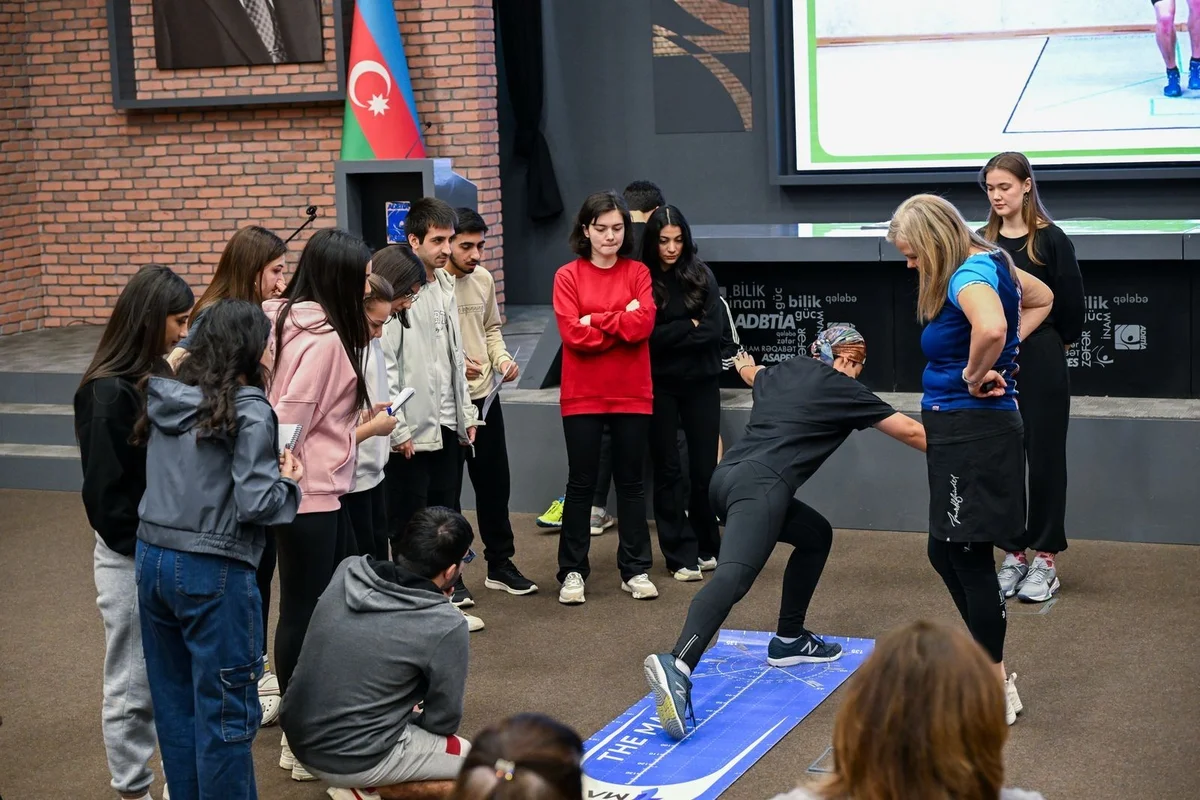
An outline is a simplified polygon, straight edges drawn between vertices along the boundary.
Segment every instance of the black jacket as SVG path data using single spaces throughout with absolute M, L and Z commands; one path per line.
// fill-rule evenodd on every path
M 146 449 L 129 443 L 134 426 L 141 411 L 142 399 L 134 383 L 122 376 L 91 380 L 77 390 L 74 400 L 76 434 L 79 444 L 83 474 L 82 497 L 89 522 L 110 549 L 122 555 L 133 556 L 139 522 L 138 507 L 146 486 Z
M 667 301 L 657 309 L 655 325 L 650 338 L 651 370 L 656 388 L 669 388 L 673 385 L 687 384 L 698 379 L 711 379 L 719 375 L 722 369 L 721 346 L 725 312 L 720 303 L 719 288 L 714 275 L 706 265 L 701 265 L 708 279 L 708 289 L 704 306 L 699 316 L 699 326 L 693 323 L 694 316 L 687 309 L 684 299 L 684 292 L 674 269 L 663 271 L 657 266 L 651 268 L 653 280 L 662 282 L 667 292 Z

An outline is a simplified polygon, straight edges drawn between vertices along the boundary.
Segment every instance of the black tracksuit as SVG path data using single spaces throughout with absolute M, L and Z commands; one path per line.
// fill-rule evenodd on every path
M 698 559 L 716 557 L 720 544 L 718 526 L 707 495 L 716 462 L 720 423 L 719 381 L 724 310 L 720 304 L 718 283 L 709 268 L 701 264 L 708 283 L 702 308 L 689 311 L 676 269 L 663 270 L 657 265 L 651 268 L 656 290 L 657 315 L 649 343 L 654 394 L 650 447 L 654 470 L 654 512 L 661 550 L 669 570 L 696 569 Z M 688 491 L 685 497 L 678 434 L 681 428 L 686 438 L 688 459 Z

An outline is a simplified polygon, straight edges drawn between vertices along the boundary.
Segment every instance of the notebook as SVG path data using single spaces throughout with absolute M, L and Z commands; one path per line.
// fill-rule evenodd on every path
M 302 429 L 302 425 L 298 424 L 291 424 L 279 423 L 278 430 L 279 451 L 281 455 L 285 449 L 290 449 L 294 451 L 300 437 Z

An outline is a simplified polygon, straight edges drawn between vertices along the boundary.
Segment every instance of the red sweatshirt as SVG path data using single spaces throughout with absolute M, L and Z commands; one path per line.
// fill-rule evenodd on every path
M 562 266 L 556 273 L 553 292 L 553 305 L 563 345 L 560 403 L 562 416 L 611 413 L 652 414 L 653 400 L 648 339 L 653 329 L 656 313 L 649 270 L 642 263 L 619 257 L 613 268 L 603 269 L 582 258 Z M 624 309 L 635 297 L 641 306 L 631 313 Z M 582 325 L 579 319 L 589 315 L 590 325 Z

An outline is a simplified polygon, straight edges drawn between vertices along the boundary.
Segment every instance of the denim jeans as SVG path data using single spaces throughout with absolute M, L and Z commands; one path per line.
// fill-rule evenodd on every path
M 217 556 L 177 551 L 137 542 L 136 575 L 144 651 L 160 749 L 172 800 L 255 800 L 257 796 L 251 745 L 262 720 L 256 685 L 263 672 L 263 640 L 261 601 L 254 568 L 247 563 Z

